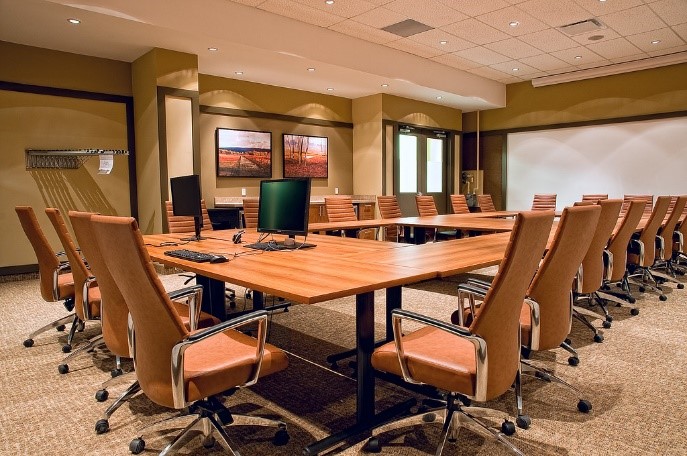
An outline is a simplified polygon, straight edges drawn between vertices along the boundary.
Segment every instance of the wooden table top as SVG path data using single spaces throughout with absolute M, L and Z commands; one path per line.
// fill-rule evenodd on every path
M 346 229 L 369 228 L 396 225 L 432 228 L 438 228 L 449 227 L 463 230 L 482 231 L 495 231 L 500 232 L 511 231 L 514 223 L 514 219 L 500 218 L 506 216 L 492 216 L 486 217 L 473 214 L 447 214 L 443 215 L 418 217 L 407 217 L 384 219 L 361 220 L 342 222 L 327 222 L 310 224 L 308 229 L 312 232 Z

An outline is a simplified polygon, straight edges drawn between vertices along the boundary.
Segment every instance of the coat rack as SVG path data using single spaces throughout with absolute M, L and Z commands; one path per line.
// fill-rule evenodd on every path
M 26 149 L 26 169 L 76 169 L 83 165 L 89 157 L 102 155 L 129 155 L 129 150 L 107 149 Z

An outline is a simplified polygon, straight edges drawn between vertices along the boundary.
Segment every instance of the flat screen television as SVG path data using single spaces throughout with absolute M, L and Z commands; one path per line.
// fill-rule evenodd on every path
M 310 200 L 311 182 L 310 178 L 292 178 L 288 179 L 264 180 L 260 182 L 260 193 L 257 232 L 285 234 L 294 239 L 296 235 L 306 236 L 308 232 L 308 223 Z
M 194 217 L 194 222 L 195 236 L 181 240 L 201 240 L 200 232 L 203 225 L 200 184 L 199 175 L 191 175 L 175 177 L 170 179 L 173 213 L 176 216 L 189 216 Z

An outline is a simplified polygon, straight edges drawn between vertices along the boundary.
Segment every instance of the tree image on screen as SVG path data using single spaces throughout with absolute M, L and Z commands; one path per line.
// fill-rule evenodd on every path
M 328 176 L 328 139 L 323 137 L 284 134 L 284 177 L 302 177 L 325 178 Z
M 219 129 L 217 140 L 217 174 L 221 177 L 271 177 L 271 132 L 265 132 Z

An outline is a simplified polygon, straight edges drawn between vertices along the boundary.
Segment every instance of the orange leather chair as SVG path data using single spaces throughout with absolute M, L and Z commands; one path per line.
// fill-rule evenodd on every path
M 168 233 L 183 233 L 194 232 L 195 228 L 195 224 L 194 217 L 186 216 L 176 216 L 173 212 L 173 205 L 172 201 L 165 201 L 168 229 Z M 201 230 L 202 231 L 213 230 L 207 207 L 204 199 L 201 199 L 202 219 L 203 224 Z
M 422 217 L 430 217 L 439 215 L 433 196 L 429 195 L 416 195 L 416 204 L 419 216 Z M 439 238 L 448 239 L 456 238 L 458 234 L 456 230 L 440 230 L 432 228 L 433 229 L 426 229 L 426 236 L 436 242 Z
M 684 263 L 687 262 L 687 253 L 685 250 L 685 245 L 684 241 L 687 236 L 687 219 L 687 205 L 686 205 L 680 218 L 679 226 L 678 227 L 674 234 L 673 245 L 673 253 L 674 265 L 683 273 L 685 272 Z
M 378 206 L 380 213 L 382 219 L 399 218 L 403 216 L 396 196 L 394 195 L 387 195 L 385 196 L 381 195 L 377 197 Z M 389 239 L 393 238 L 399 243 L 404 234 L 402 227 L 395 225 L 390 226 L 384 227 L 385 233 L 384 238 Z
M 624 215 L 630 201 L 638 200 L 647 202 L 645 208 L 644 206 L 643 218 L 647 218 L 651 215 L 653 207 L 654 201 L 653 195 L 624 195 L 624 202 L 623 207 L 621 210 L 621 215 Z
M 450 197 L 452 208 L 454 214 L 469 214 L 470 211 L 465 195 L 461 194 L 451 194 Z
M 436 455 L 441 455 L 448 435 L 455 436 L 459 426 L 466 422 L 498 440 L 517 454 L 523 454 L 504 437 L 515 432 L 515 425 L 508 420 L 504 421 L 499 432 L 476 418 L 464 404 L 468 399 L 483 402 L 501 397 L 515 383 L 517 392 L 520 387 L 520 327 L 519 318 L 526 292 L 543 254 L 553 221 L 553 214 L 549 212 L 524 212 L 517 216 L 505 256 L 491 286 L 484 299 L 481 310 L 469 327 L 458 326 L 405 310 L 397 309 L 392 312 L 394 340 L 376 349 L 371 359 L 375 369 L 401 376 L 409 383 L 426 383 L 447 392 L 447 403 L 440 414 L 432 412 L 404 419 L 399 425 L 407 422 L 428 423 L 442 417 L 444 423 Z M 422 325 L 421 329 L 404 331 L 402 324 L 405 319 Z M 368 447 L 379 446 L 378 440 L 374 438 L 367 442 Z M 483 413 L 488 410 L 474 407 Z
M 92 216 L 93 228 L 101 253 L 114 280 L 118 285 L 129 310 L 129 345 L 140 387 L 149 399 L 159 405 L 184 411 L 190 415 L 195 415 L 195 420 L 170 442 L 162 452 L 163 455 L 187 441 L 186 434 L 190 429 L 202 429 L 204 446 L 210 447 L 215 443 L 215 435 L 232 451 L 225 425 L 248 424 L 245 417 L 233 415 L 222 403 L 218 395 L 255 384 L 260 377 L 278 372 L 288 367 L 288 360 L 284 352 L 266 342 L 267 324 L 267 313 L 263 311 L 253 312 L 202 330 L 190 331 L 182 322 L 156 274 L 136 222 L 133 218 L 100 216 Z M 256 417 L 251 424 L 277 427 L 276 443 L 285 443 L 288 439 L 285 422 Z M 145 449 L 145 441 L 140 435 L 130 443 L 130 451 L 136 455 Z M 257 338 L 251 337 L 235 329 L 249 324 L 257 324 Z
M 92 213 L 69 211 L 69 217 L 76 237 L 83 253 L 88 259 L 91 271 L 97 278 L 102 300 L 101 312 L 102 338 L 109 351 L 115 356 L 115 367 L 110 374 L 114 378 L 122 374 L 121 358 L 131 358 L 128 342 L 128 310 L 119 286 L 109 272 L 105 259 L 100 250 L 91 223 Z M 169 293 L 176 312 L 184 325 L 191 330 L 212 326 L 220 322 L 210 315 L 200 311 L 202 296 L 202 286 L 197 285 Z M 101 434 L 109 430 L 109 418 L 125 402 L 141 390 L 136 379 L 124 392 L 121 396 L 108 407 L 103 416 L 95 425 L 96 433 Z M 104 382 L 101 389 L 97 391 L 95 397 L 100 403 L 109 397 L 108 388 L 112 382 Z
M 490 194 L 484 194 L 480 195 L 477 195 L 477 202 L 481 212 L 495 212 L 496 210 L 492 199 Z
M 39 224 L 32 208 L 28 206 L 16 206 L 15 210 L 24 231 L 36 255 L 39 269 L 39 285 L 41 297 L 47 302 L 53 302 L 62 301 L 68 312 L 73 311 L 75 294 L 74 285 L 74 280 L 70 271 L 68 262 L 61 262 L 57 254 L 56 255 Z M 73 327 L 77 317 L 73 312 L 34 331 L 24 340 L 23 345 L 28 348 L 34 345 L 34 339 L 40 334 L 54 328 L 63 332 L 67 323 L 72 322 Z
M 608 194 L 585 194 L 583 195 L 582 196 L 582 201 L 589 201 L 596 202 L 600 200 L 603 200 L 608 199 Z
M 258 225 L 259 203 L 259 198 L 243 198 L 243 227 L 250 229 L 256 229 Z
M 536 211 L 554 210 L 554 212 L 556 208 L 556 204 L 557 194 L 534 194 L 533 202 L 531 210 Z
M 328 196 L 324 198 L 327 215 L 329 222 L 336 222 L 357 221 L 358 219 L 357 215 L 356 215 L 351 196 L 340 195 L 342 196 Z M 366 228 L 364 229 L 356 229 L 336 230 L 334 231 L 345 237 L 360 237 L 361 233 L 373 231 L 374 233 L 374 238 L 376 239 L 376 228 Z
M 656 250 L 656 259 L 654 265 L 650 268 L 653 275 L 664 281 L 676 283 L 676 288 L 680 289 L 684 289 L 684 284 L 675 279 L 675 275 L 677 271 L 674 265 L 674 237 L 679 238 L 679 231 L 676 237 L 676 228 L 683 211 L 687 204 L 687 196 L 679 196 L 681 197 L 671 198 L 671 204 L 665 220 L 658 233 L 660 237 L 659 244 Z

